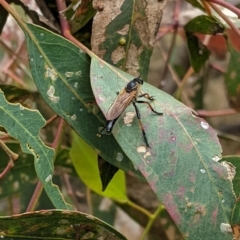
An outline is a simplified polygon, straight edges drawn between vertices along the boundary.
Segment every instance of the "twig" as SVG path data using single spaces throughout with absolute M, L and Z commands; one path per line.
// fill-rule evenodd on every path
M 204 0 L 210 3 L 214 3 L 227 9 L 228 9 L 233 12 L 238 16 L 239 19 L 240 17 L 240 9 L 234 6 L 226 1 L 218 0 Z
M 222 12 L 216 5 L 211 2 L 208 2 L 210 6 L 214 9 L 223 20 L 234 30 L 239 37 L 240 37 L 240 32 L 239 30 L 226 15 L 222 13 Z
M 54 115 L 49 119 L 47 120 L 45 126 L 42 128 L 44 128 L 48 125 L 56 120 L 59 116 L 56 114 Z
M 38 183 L 35 189 L 31 199 L 27 208 L 28 213 L 29 212 L 33 211 L 39 198 L 41 195 L 43 189 L 43 185 L 39 180 Z M 58 126 L 57 132 L 55 136 L 55 138 L 52 144 L 52 148 L 56 149 L 55 150 L 55 155 L 56 157 L 56 153 L 60 147 L 62 135 L 64 131 L 64 127 L 65 121 L 62 119 L 60 119 Z
M 19 155 L 10 150 L 4 142 L 0 140 L 0 147 L 2 147 L 2 148 L 6 153 L 8 155 L 9 159 L 8 165 L 6 167 L 2 172 L 1 174 L 0 172 L 0 179 L 4 177 L 10 170 L 10 169 L 14 167 L 14 161 L 16 161 L 18 159 Z
M 201 117 L 215 117 L 224 116 L 237 114 L 240 113 L 233 109 L 226 109 L 224 110 L 216 110 L 212 111 L 202 110 L 196 110 L 197 114 Z
M 167 59 L 166 59 L 164 68 L 162 74 L 160 78 L 160 81 L 162 81 L 164 79 L 168 69 L 168 65 L 171 57 L 176 40 L 178 28 L 179 22 L 179 12 L 180 4 L 180 0 L 176 0 L 175 8 L 174 13 L 174 17 L 173 30 L 173 35 L 169 50 L 168 51 Z M 160 83 L 159 88 L 161 87 L 161 83 Z

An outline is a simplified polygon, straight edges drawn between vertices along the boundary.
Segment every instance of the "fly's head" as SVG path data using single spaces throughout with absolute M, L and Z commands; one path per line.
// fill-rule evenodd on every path
M 126 88 L 125 89 L 127 93 L 128 91 L 128 93 L 133 91 L 137 91 L 139 89 L 140 85 L 143 85 L 143 80 L 140 79 L 140 77 L 136 78 L 135 78 L 127 84 Z

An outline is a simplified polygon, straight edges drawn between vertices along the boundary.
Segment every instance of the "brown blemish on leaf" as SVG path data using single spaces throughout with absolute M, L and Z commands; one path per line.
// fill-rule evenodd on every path
M 218 213 L 218 208 L 217 208 L 213 211 L 212 216 L 211 218 L 213 223 L 216 224 Z
M 196 173 L 190 173 L 190 174 L 189 178 L 192 183 L 195 183 L 196 181 Z
M 218 164 L 214 164 L 212 167 L 215 172 L 217 172 L 217 174 L 218 174 L 220 178 L 226 179 L 228 177 L 226 173 L 226 171 L 223 167 L 222 165 Z
M 181 216 L 179 212 L 178 211 L 178 204 L 175 203 L 173 197 L 170 193 L 168 193 L 163 196 L 163 201 L 164 205 L 166 208 L 168 212 L 176 224 L 181 224 Z
M 177 191 L 176 194 L 181 198 L 183 198 L 185 195 L 185 187 L 184 186 L 180 186 Z
M 165 171 L 163 175 L 166 177 L 173 177 L 175 174 L 175 169 L 171 169 L 170 171 L 166 172 Z
M 222 164 L 220 165 L 224 165 L 222 166 L 226 167 L 228 175 L 227 179 L 228 178 L 231 182 L 232 181 L 236 173 L 236 170 L 235 165 L 234 167 L 231 163 L 224 161 L 220 163 Z
M 201 205 L 196 205 L 195 210 L 196 214 L 205 215 L 206 214 L 206 210 L 205 206 Z
M 239 240 L 240 240 L 240 225 L 233 225 L 232 227 L 234 238 L 234 239 Z

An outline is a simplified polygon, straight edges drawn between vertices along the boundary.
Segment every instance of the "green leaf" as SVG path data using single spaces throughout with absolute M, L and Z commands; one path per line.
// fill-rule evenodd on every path
M 76 33 L 76 32 L 87 24 L 94 16 L 96 12 L 92 5 L 92 0 L 87 1 L 83 1 L 75 0 L 73 1 L 72 1 L 65 11 L 64 11 L 69 22 L 71 27 L 71 31 L 72 33 Z
M 127 200 L 126 192 L 125 179 L 124 172 L 120 170 L 116 173 L 104 192 L 102 192 L 102 185 L 98 167 L 97 158 L 97 153 L 78 136 L 74 132 L 72 135 L 73 138 L 72 143 L 72 147 L 70 151 L 70 156 L 77 172 L 81 179 L 90 189 L 103 196 L 111 198 L 119 202 L 126 202 Z
M 203 109 L 204 107 L 203 101 L 204 95 L 204 82 L 205 78 L 202 76 L 201 76 L 193 83 L 192 88 L 192 89 L 194 92 L 193 97 L 192 95 L 191 99 L 194 105 L 194 109 Z
M 204 45 L 200 42 L 198 38 L 191 33 L 186 32 L 187 41 L 188 51 L 190 59 L 191 65 L 193 68 L 195 72 L 199 72 L 200 70 L 208 59 L 210 54 L 210 52 L 205 45 Z
M 98 152 L 101 157 L 117 167 L 134 173 L 141 177 L 139 171 L 135 170 L 131 162 L 129 161 L 120 162 L 115 160 L 120 152 L 125 159 L 129 159 L 122 151 L 115 139 L 112 136 L 104 141 L 98 137 L 99 127 L 103 126 L 105 120 L 101 112 L 95 102 L 91 87 L 89 75 L 90 67 L 90 59 L 85 53 L 72 43 L 62 37 L 40 27 L 28 23 L 24 28 L 26 36 L 32 75 L 36 85 L 41 95 L 51 108 L 60 116 L 67 121 L 74 130 L 83 138 L 85 142 L 92 146 Z M 109 152 L 109 147 L 115 150 Z
M 189 3 L 194 7 L 201 9 L 199 10 L 205 11 L 204 7 L 196 0 L 187 0 L 185 1 Z
M 231 212 L 235 201 L 235 197 L 232 191 L 232 186 L 228 178 L 227 168 L 214 160 L 221 157 L 221 148 L 216 134 L 206 121 L 200 118 L 196 117 L 192 110 L 165 93 L 147 84 L 143 84 L 142 91 L 154 96 L 155 100 L 152 105 L 156 111 L 163 113 L 163 116 L 156 115 L 144 104 L 137 104 L 142 117 L 142 123 L 145 129 L 150 146 L 150 148 L 146 149 L 142 134 L 136 116 L 131 125 L 125 124 L 123 118 L 127 112 L 134 112 L 134 108 L 130 105 L 119 118 L 114 127 L 112 133 L 124 151 L 132 161 L 136 168 L 140 170 L 159 199 L 163 203 L 185 238 L 194 239 L 198 236 L 202 239 L 214 240 L 217 239 L 232 239 L 230 235 L 223 234 L 220 230 L 220 223 L 230 223 Z M 91 73 L 92 87 L 98 104 L 104 114 L 106 114 L 109 108 L 116 98 L 115 91 L 120 91 L 119 86 L 123 88 L 133 77 L 115 69 L 102 61 L 92 58 Z M 109 136 L 103 134 L 102 139 L 109 138 Z
M 8 16 L 8 12 L 1 4 L 0 7 L 0 34 L 1 34 L 6 22 Z
M 70 209 L 71 205 L 67 204 L 64 200 L 60 192 L 58 187 L 52 183 L 53 170 L 53 166 L 54 150 L 44 145 L 39 136 L 39 132 L 41 128 L 45 125 L 45 121 L 38 111 L 25 108 L 19 104 L 12 104 L 7 102 L 2 91 L 0 91 L 0 125 L 4 127 L 9 135 L 18 140 L 21 145 L 22 151 L 28 154 L 32 154 L 34 157 L 35 170 L 47 193 L 52 202 L 56 208 L 63 209 L 63 208 Z
M 166 2 L 167 1 L 153 1 L 150 3 L 146 1 L 122 0 L 116 5 L 114 1 L 109 1 L 108 4 L 103 4 L 103 10 L 97 12 L 94 18 L 92 34 L 92 46 L 93 52 L 97 54 L 99 57 L 121 69 L 133 72 L 137 74 L 137 71 L 146 79 L 148 73 L 149 65 L 155 39 L 155 33 L 157 25 L 160 21 L 162 15 L 161 10 Z
M 100 239 L 102 238 L 112 240 L 126 240 L 126 238 L 121 234 L 109 225 L 98 219 L 90 215 L 75 211 L 44 210 L 40 211 L 16 215 L 8 217 L 0 217 L 1 232 L 1 236 L 5 239 L 20 239 L 43 240 L 49 239 L 53 240 L 66 239 Z
M 113 177 L 119 169 L 107 162 L 103 160 L 99 159 L 99 166 L 100 176 L 102 184 L 102 191 L 104 191 Z
M 209 34 L 215 35 L 217 33 L 223 33 L 225 30 L 224 26 L 216 19 L 216 18 L 208 16 L 202 15 L 195 18 L 187 23 L 184 28 L 186 32 L 187 42 L 190 59 L 191 64 L 195 72 L 199 72 L 202 67 L 205 63 L 209 57 L 210 53 L 206 46 L 201 43 L 199 39 L 195 36 L 194 37 L 194 33 Z
M 184 27 L 185 31 L 189 33 L 198 33 L 214 35 L 218 33 L 222 33 L 225 31 L 225 27 L 223 25 L 219 20 L 214 17 L 203 15 L 196 17 L 187 23 Z
M 228 44 L 229 50 L 231 54 L 229 60 L 227 72 L 225 76 L 225 82 L 227 87 L 227 91 L 232 105 L 238 109 L 240 109 L 240 71 L 239 67 L 240 63 L 240 52 L 236 51 L 230 44 Z
M 237 201 L 233 209 L 231 221 L 231 225 L 240 225 L 240 202 L 238 201 Z

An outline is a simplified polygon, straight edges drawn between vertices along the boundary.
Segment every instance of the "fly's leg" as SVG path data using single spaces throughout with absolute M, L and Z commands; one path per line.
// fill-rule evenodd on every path
M 151 101 L 155 100 L 154 99 L 152 95 L 151 97 L 148 93 L 143 93 L 139 95 L 138 98 L 143 97 Z
M 143 135 L 144 139 L 145 142 L 147 147 L 150 147 L 147 139 L 146 133 L 142 124 L 141 120 L 141 116 L 138 108 L 135 103 L 136 102 L 132 102 L 135 109 L 139 124 Z
M 135 101 L 138 103 L 144 103 L 148 105 L 152 112 L 153 112 L 159 115 L 163 115 L 163 113 L 160 113 L 154 110 L 150 103 L 146 101 Z

